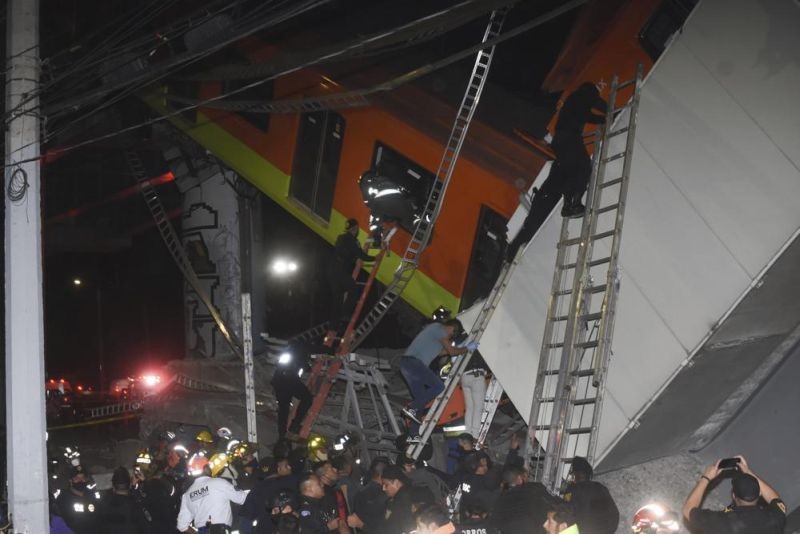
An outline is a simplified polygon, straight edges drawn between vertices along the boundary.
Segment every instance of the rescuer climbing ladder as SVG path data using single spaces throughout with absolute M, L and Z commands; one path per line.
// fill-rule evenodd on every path
M 401 260 L 400 264 L 379 300 L 356 329 L 350 345 L 351 350 L 357 348 L 398 299 L 416 271 L 421 256 L 430 240 L 434 226 L 442 207 L 446 192 L 467 133 L 482 93 L 496 47 L 492 46 L 485 50 L 480 50 L 477 54 L 471 76 L 457 114 L 424 209 L 417 222 L 413 234 Z M 493 39 L 500 33 L 508 8 L 504 7 L 493 11 L 483 37 L 483 42 Z
M 620 83 L 616 75 L 611 82 L 605 125 L 596 131 L 592 164 L 592 174 L 586 198 L 586 215 L 580 220 L 563 219 L 561 228 L 554 275 L 548 306 L 528 429 L 525 457 L 534 479 L 541 482 L 552 492 L 558 492 L 574 456 L 582 456 L 593 462 L 602 405 L 605 376 L 610 357 L 617 295 L 619 290 L 618 260 L 635 136 L 636 118 L 642 83 L 642 66 L 638 65 L 633 80 Z M 631 86 L 634 92 L 624 105 L 617 107 L 619 91 Z M 622 111 L 624 125 L 615 125 L 615 114 Z M 624 148 L 614 152 L 620 144 L 617 139 L 624 139 Z
M 419 431 L 419 439 L 415 439 L 408 447 L 407 454 L 414 459 L 418 458 L 426 444 L 457 387 L 473 355 L 473 351 L 470 350 L 457 358 L 448 374 L 443 391 L 436 397 L 421 423 Z M 505 262 L 494 286 L 485 301 L 470 331 L 468 339 L 474 342 L 479 342 L 491 319 L 507 287 L 516 266 L 522 253 L 520 248 L 512 262 Z M 500 388 L 495 379 L 496 388 Z

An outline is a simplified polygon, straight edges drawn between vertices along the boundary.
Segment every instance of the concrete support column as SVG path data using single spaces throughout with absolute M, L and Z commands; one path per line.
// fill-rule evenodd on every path
M 10 115 L 6 134 L 5 203 L 5 328 L 7 455 L 9 506 L 15 532 L 38 533 L 49 532 L 45 436 L 46 428 L 45 416 L 41 214 L 40 210 L 39 117 L 38 97 L 39 63 L 38 32 L 39 0 L 9 0 L 7 18 L 7 74 L 6 111 Z

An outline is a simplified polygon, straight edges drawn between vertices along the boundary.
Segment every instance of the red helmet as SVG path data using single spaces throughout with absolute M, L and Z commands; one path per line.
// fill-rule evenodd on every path
M 634 515 L 632 525 L 632 531 L 635 533 L 658 534 L 665 534 L 671 532 L 677 532 L 680 528 L 680 522 L 677 514 L 664 505 L 656 503 L 651 503 L 640 508 Z

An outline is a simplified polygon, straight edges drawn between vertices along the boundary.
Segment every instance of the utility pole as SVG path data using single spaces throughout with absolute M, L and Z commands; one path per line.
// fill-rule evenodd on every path
M 6 420 L 9 511 L 16 533 L 49 533 L 45 434 L 44 351 L 40 168 L 39 123 L 39 99 L 36 93 L 39 88 L 39 0 L 7 0 L 7 40 L 6 111 L 8 118 L 6 131 L 5 202 L 5 304 Z

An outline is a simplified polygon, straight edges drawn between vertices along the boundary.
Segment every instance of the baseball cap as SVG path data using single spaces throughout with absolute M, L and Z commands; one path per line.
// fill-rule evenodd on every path
M 744 501 L 756 501 L 760 495 L 760 487 L 757 479 L 751 475 L 742 473 L 735 476 L 732 480 L 732 490 L 734 496 Z

